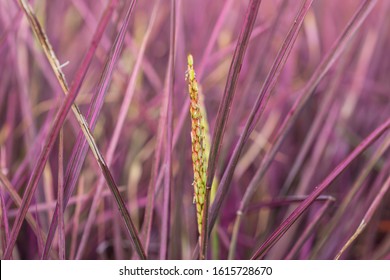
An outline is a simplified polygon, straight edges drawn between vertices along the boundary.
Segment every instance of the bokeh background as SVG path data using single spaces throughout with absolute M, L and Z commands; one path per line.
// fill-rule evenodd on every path
M 287 61 L 241 154 L 210 238 L 208 257 L 216 259 L 249 259 L 270 235 L 288 216 L 365 138 L 390 117 L 389 1 L 315 0 L 308 11 Z M 156 259 L 192 259 L 198 241 L 195 208 L 193 202 L 189 101 L 185 78 L 187 54 L 193 54 L 197 77 L 204 100 L 211 137 L 216 128 L 216 118 L 228 78 L 229 70 L 240 32 L 244 25 L 249 1 L 176 0 L 175 26 L 171 22 L 173 8 L 170 0 L 136 1 L 126 32 L 122 49 L 113 68 L 93 133 L 97 145 L 107 162 L 149 258 Z M 20 204 L 15 197 L 22 198 L 59 109 L 64 100 L 63 91 L 18 1 L 0 0 L 0 129 L 1 253 L 7 247 Z M 57 200 L 58 190 L 70 175 L 74 175 L 74 190 L 64 211 L 63 237 L 56 231 L 48 259 L 61 258 L 61 250 L 67 259 L 130 259 L 136 256 L 112 195 L 90 150 L 75 163 L 81 171 L 71 166 L 72 154 L 76 152 L 80 126 L 71 111 L 62 127 L 62 144 L 56 140 L 29 206 L 30 222 L 24 220 L 13 250 L 13 259 L 38 259 L 42 256 Z M 340 257 L 348 259 L 390 259 L 390 214 L 388 189 L 390 169 L 389 147 L 390 135 L 386 132 L 356 159 L 344 171 L 302 215 L 264 257 L 270 259 L 333 259 L 368 214 L 367 227 Z M 108 21 L 75 102 L 86 117 L 102 84 L 104 66 L 112 59 L 111 53 L 131 0 L 35 0 L 29 1 L 53 48 L 69 85 L 74 81 L 100 21 L 108 12 Z M 222 144 L 216 171 L 217 186 L 224 173 L 256 99 L 301 5 L 301 1 L 281 0 L 262 0 L 244 58 Z M 254 178 L 278 138 L 279 130 L 294 104 L 313 78 L 318 76 L 318 68 L 363 2 L 377 2 L 354 35 L 336 50 L 341 52 L 311 94 L 260 180 Z M 234 226 L 245 192 L 250 184 L 255 185 L 255 191 L 243 211 L 240 226 L 233 239 Z M 169 68 L 172 28 L 175 32 L 174 69 Z

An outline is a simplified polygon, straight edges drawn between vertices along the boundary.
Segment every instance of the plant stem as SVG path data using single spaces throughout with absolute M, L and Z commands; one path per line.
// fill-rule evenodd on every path
M 204 239 L 201 245 L 200 256 L 201 260 L 206 258 L 209 230 L 208 226 L 209 218 L 209 205 L 211 189 L 215 173 L 220 150 L 227 122 L 229 117 L 231 106 L 235 92 L 235 91 L 243 60 L 254 24 L 256 20 L 261 0 L 251 0 L 248 6 L 244 24 L 238 39 L 236 47 L 230 67 L 224 94 L 218 110 L 216 122 L 216 129 L 214 133 L 210 149 L 210 152 L 208 164 L 205 199 L 202 223 L 202 235 Z

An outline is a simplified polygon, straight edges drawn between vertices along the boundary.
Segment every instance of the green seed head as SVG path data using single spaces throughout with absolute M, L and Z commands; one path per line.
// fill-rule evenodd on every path
M 193 57 L 190 53 L 187 57 L 187 60 L 188 66 L 193 67 Z

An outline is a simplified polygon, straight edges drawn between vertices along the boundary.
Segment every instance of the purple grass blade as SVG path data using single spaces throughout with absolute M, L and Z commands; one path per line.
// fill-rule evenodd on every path
M 336 102 L 329 110 L 330 113 L 327 118 L 323 125 L 322 129 L 318 134 L 318 139 L 314 146 L 312 151 L 310 155 L 307 160 L 307 166 L 304 173 L 300 179 L 294 192 L 296 194 L 305 194 L 309 192 L 310 183 L 315 175 L 321 167 L 320 163 L 324 152 L 330 143 L 330 138 L 333 133 L 337 118 L 339 115 L 340 108 L 340 104 Z M 282 258 L 284 254 L 279 254 L 283 251 L 287 251 L 289 247 L 288 243 L 293 242 L 296 231 L 299 226 L 296 226 L 290 230 L 288 235 L 283 240 L 289 240 L 280 244 L 279 247 L 274 249 L 273 255 L 269 254 L 271 259 L 278 259 Z M 286 215 L 290 214 L 293 208 L 289 208 Z
M 303 164 L 304 160 L 308 154 L 323 124 L 328 113 L 332 103 L 335 97 L 341 81 L 347 63 L 347 59 L 343 58 L 341 65 L 338 68 L 334 78 L 331 83 L 329 89 L 326 93 L 319 110 L 315 117 L 302 146 L 293 164 L 285 181 L 281 190 L 281 195 L 287 194 L 293 181 L 301 168 Z
M 199 65 L 198 72 L 198 76 L 199 82 L 203 77 L 204 71 L 207 61 L 208 60 L 212 50 L 219 35 L 220 35 L 221 29 L 223 27 L 223 23 L 226 19 L 228 12 L 232 5 L 233 1 L 234 0 L 226 0 L 217 21 L 214 26 L 214 27 L 202 56 L 201 61 Z
M 67 98 L 56 117 L 54 124 L 46 141 L 43 152 L 41 154 L 33 170 L 33 173 L 26 188 L 26 190 L 17 215 L 16 220 L 13 226 L 10 237 L 10 241 L 4 252 L 4 259 L 8 259 L 11 258 L 12 251 L 24 219 L 27 213 L 28 208 L 30 204 L 39 180 L 40 176 L 42 173 L 52 147 L 53 147 L 55 140 L 55 136 L 57 135 L 66 116 L 66 110 L 70 109 L 73 101 L 71 98 Z
M 210 227 L 212 227 L 216 219 L 223 201 L 229 191 L 230 182 L 231 180 L 240 155 L 245 143 L 249 136 L 252 130 L 249 128 L 254 126 L 255 117 L 259 115 L 259 109 L 261 112 L 264 110 L 266 101 L 269 97 L 275 85 L 283 67 L 291 51 L 293 45 L 297 37 L 305 16 L 311 5 L 312 1 L 303 1 L 300 9 L 295 19 L 292 27 L 288 33 L 282 45 L 271 69 L 257 98 L 256 102 L 246 123 L 243 133 L 242 133 L 238 142 L 230 159 L 227 167 L 221 180 L 210 214 Z
M 266 207 L 269 208 L 273 208 L 277 207 L 288 206 L 294 203 L 298 203 L 304 201 L 308 196 L 288 196 L 290 197 L 275 199 L 268 201 L 262 202 L 252 206 L 248 207 L 247 212 L 250 213 Z M 238 214 L 236 219 L 240 222 L 235 223 L 233 228 L 232 237 L 230 242 L 228 259 L 234 259 L 237 243 L 239 227 L 242 218 L 242 214 Z M 321 208 L 316 216 L 319 219 L 328 208 L 331 202 L 335 202 L 335 198 L 331 196 L 327 195 L 321 195 L 316 198 L 315 202 L 320 202 L 324 201 L 325 203 Z M 313 229 L 316 223 L 314 221 L 310 226 L 303 231 L 306 236 L 302 235 L 298 241 L 293 245 L 296 246 L 300 242 L 304 242 L 306 239 L 307 235 L 309 235 Z M 313 220 L 318 221 L 314 217 Z M 298 249 L 301 247 L 299 246 L 296 248 Z
M 215 173 L 220 150 L 233 99 L 242 64 L 252 30 L 256 20 L 261 0 L 251 0 L 248 6 L 244 24 L 238 39 L 235 51 L 233 56 L 228 75 L 223 97 L 219 107 L 216 120 L 215 129 L 211 143 L 210 152 L 208 163 L 206 185 L 206 189 L 202 225 L 200 258 L 205 260 L 207 251 L 208 235 L 209 230 L 208 225 L 209 205 L 211 188 Z
M 136 1 L 132 1 L 129 5 L 122 25 L 114 44 L 109 55 L 99 83 L 98 90 L 90 107 L 88 113 L 88 120 L 89 126 L 92 132 L 96 124 L 99 113 L 103 104 L 104 98 L 110 84 L 111 78 L 118 59 L 121 53 L 125 36 L 132 12 L 134 8 Z M 101 168 L 103 174 L 118 205 L 119 210 L 124 221 L 134 247 L 140 258 L 145 259 L 146 257 L 144 250 L 142 246 L 137 232 L 128 212 L 125 204 L 117 188 L 114 180 L 108 168 Z M 82 134 L 80 133 L 77 139 L 76 146 L 69 165 L 68 164 L 67 174 L 70 173 L 65 183 L 64 205 L 65 207 L 73 191 L 78 175 L 81 170 L 81 165 L 86 155 L 87 149 L 87 142 Z M 55 229 L 58 224 L 58 206 L 57 204 L 53 217 L 52 223 L 49 230 L 48 241 L 42 258 L 47 258 L 47 251 L 50 247 L 54 236 Z M 105 160 L 100 156 L 98 156 L 98 163 L 100 167 L 107 167 Z M 100 41 L 102 32 L 96 33 L 95 34 Z
M 261 51 L 256 54 L 256 58 L 250 63 L 258 66 L 253 68 L 252 72 L 248 76 L 246 84 L 242 92 L 248 95 L 242 95 L 240 102 L 237 106 L 236 115 L 245 115 L 244 111 L 248 109 L 246 108 L 247 104 L 246 99 L 250 97 L 249 92 L 253 89 L 254 83 L 258 78 L 258 74 L 264 71 L 265 65 L 265 61 L 264 57 L 268 56 L 271 50 L 272 43 L 276 33 L 279 23 L 285 14 L 285 10 L 287 9 L 287 0 L 283 0 L 279 5 L 277 14 L 270 25 L 270 29 L 268 33 L 263 40 L 266 41 L 264 46 Z M 225 141 L 227 147 L 232 147 L 234 139 L 234 134 L 228 134 Z M 241 118 L 233 118 L 231 122 L 231 127 L 238 127 Z M 221 162 L 227 161 L 224 158 L 220 158 Z M 256 29 L 252 32 L 255 33 Z
M 310 223 L 304 230 L 300 235 L 298 239 L 294 244 L 294 245 L 289 251 L 289 252 L 285 258 L 286 259 L 288 260 L 293 258 L 298 251 L 304 244 L 305 242 L 318 224 L 321 219 L 328 209 L 329 207 L 335 200 L 334 198 L 331 199 L 326 201 L 317 212 L 313 217 L 311 222 Z
M 288 206 L 294 203 L 299 203 L 303 201 L 307 198 L 307 195 L 301 196 L 298 195 L 294 196 L 290 196 L 283 198 L 276 198 L 269 201 L 263 201 L 259 203 L 249 206 L 247 211 L 250 212 L 258 211 L 259 209 L 266 208 L 273 208 L 285 206 Z M 326 195 L 321 195 L 315 199 L 318 202 L 329 201 L 333 201 L 336 199 L 332 196 Z
M 390 187 L 390 175 L 379 191 L 379 192 L 370 206 L 362 220 L 360 224 L 353 235 L 349 238 L 342 248 L 339 251 L 335 258 L 335 259 L 339 259 L 344 252 L 363 231 L 364 230 L 382 201 L 384 196 L 388 191 Z
M 168 246 L 170 231 L 171 200 L 172 180 L 172 149 L 173 127 L 173 102 L 175 70 L 175 59 L 176 51 L 175 53 L 176 41 L 176 0 L 171 0 L 171 9 L 170 32 L 170 44 L 169 59 L 166 91 L 167 99 L 167 133 L 166 135 L 167 139 L 165 153 L 165 165 L 166 163 L 164 178 L 164 184 L 162 224 L 161 234 L 160 259 L 167 259 L 168 255 Z
M 151 177 L 149 182 L 147 196 L 147 205 L 145 209 L 144 222 L 141 230 L 145 248 L 146 252 L 148 252 L 150 241 L 150 237 L 151 233 L 153 216 L 155 201 L 155 196 L 156 188 L 160 183 L 162 179 L 158 179 L 160 163 L 161 156 L 164 137 L 163 132 L 167 129 L 165 129 L 167 121 L 167 116 L 165 112 L 163 113 L 164 110 L 162 110 L 159 118 L 159 122 L 157 131 L 156 142 L 156 146 L 154 154 Z M 162 108 L 168 107 L 163 101 Z M 165 98 L 164 101 L 168 101 Z M 163 175 L 162 171 L 160 174 Z
M 10 200 L 12 200 L 15 205 L 16 205 L 19 209 L 22 202 L 22 200 L 12 184 L 5 175 L 1 172 L 0 173 L 0 185 L 3 185 L 7 194 L 10 196 Z M 27 212 L 26 216 L 26 220 L 30 226 L 32 230 L 36 236 L 38 240 L 38 242 L 44 244 L 46 240 L 44 236 L 44 234 L 34 218 L 31 213 Z M 55 259 L 57 258 L 56 254 L 51 250 L 50 251 L 50 255 Z M 7 210 L 9 214 L 10 211 Z
M 10 25 L 5 28 L 4 29 L 1 33 L 0 36 L 0 52 L 2 51 L 6 41 L 9 35 L 19 28 L 20 22 L 21 19 L 23 15 L 22 11 L 18 11 L 18 12 L 13 18 Z
M 49 156 L 51 149 L 52 149 L 59 132 L 72 105 L 78 93 L 78 88 L 73 87 L 65 99 L 56 116 L 52 126 L 44 144 L 43 149 L 39 156 L 30 178 L 23 197 L 22 202 L 15 220 L 10 237 L 10 241 L 4 252 L 4 259 L 8 259 L 10 258 L 22 225 L 32 199 Z M 24 1 L 20 1 L 20 5 L 24 7 L 31 25 L 34 27 L 34 31 L 40 33 L 41 37 L 37 37 L 41 40 L 45 37 L 44 33 L 36 17 L 32 12 L 30 7 Z M 59 76 L 63 77 L 62 73 L 55 64 L 53 69 L 56 69 Z M 48 42 L 44 40 L 43 44 L 47 44 Z M 64 77 L 62 81 L 66 81 Z
M 206 188 L 210 188 L 213 180 L 216 168 L 216 165 L 220 148 L 230 111 L 235 91 L 243 60 L 250 36 L 252 30 L 255 22 L 261 1 L 252 0 L 249 4 L 244 24 L 237 42 L 236 48 L 233 56 L 228 75 L 223 97 L 218 110 L 216 122 L 216 130 L 213 135 L 210 150 L 210 155 L 208 165 Z
M 276 154 L 280 146 L 292 125 L 298 113 L 303 107 L 304 103 L 308 100 L 311 94 L 313 94 L 315 88 L 329 70 L 331 66 L 336 60 L 344 49 L 354 33 L 355 33 L 374 6 L 375 1 L 365 1 L 360 7 L 348 24 L 346 28 L 339 38 L 334 44 L 332 49 L 328 53 L 317 68 L 315 72 L 291 110 L 288 114 L 279 131 L 276 137 L 276 142 L 272 144 L 272 147 L 270 151 L 264 158 L 260 167 L 252 179 L 248 187 L 240 204 L 240 207 L 237 213 L 241 213 L 244 211 L 255 191 L 258 183 L 265 174 Z M 261 115 L 258 115 L 252 125 L 250 131 L 254 129 L 256 123 Z
M 258 249 L 252 257 L 252 259 L 257 259 L 264 256 L 268 251 L 282 236 L 291 226 L 323 191 L 327 189 L 331 184 L 351 163 L 355 159 L 369 147 L 373 143 L 385 132 L 390 128 L 390 118 L 389 118 L 362 141 L 340 164 L 318 185 L 314 189 L 314 190 L 305 201 L 300 204 L 291 214 L 270 236 Z
M 3 190 L 0 190 L 0 204 L 1 209 L 0 218 L 0 229 L 1 241 L 0 239 L 2 249 L 6 247 L 9 239 L 9 227 L 7 210 L 5 206 L 5 202 L 3 194 Z
M 334 44 L 331 50 L 327 54 L 315 71 L 308 83 L 294 104 L 280 128 L 271 149 L 264 158 L 260 167 L 252 179 L 248 187 L 241 204 L 244 209 L 250 198 L 253 194 L 258 183 L 263 177 L 271 164 L 288 133 L 304 106 L 314 92 L 314 90 L 330 69 L 345 48 L 352 37 L 356 32 L 375 5 L 376 0 L 372 1 L 366 0 L 359 8 L 347 25 L 345 29 Z
M 49 133 L 45 147 L 41 154 L 34 170 L 30 178 L 29 184 L 23 197 L 24 201 L 20 210 L 13 228 L 14 232 L 14 236 L 11 236 L 12 239 L 9 247 L 11 247 L 6 253 L 10 255 L 15 244 L 17 235 L 29 205 L 38 183 L 51 149 L 69 110 L 68 106 L 72 106 L 76 113 L 76 117 L 81 118 L 83 131 L 88 134 L 89 129 L 85 124 L 84 119 L 79 111 L 78 107 L 72 105 L 78 93 L 96 48 L 99 37 L 99 33 L 103 33 L 105 25 L 102 25 L 100 30 L 92 42 L 90 50 L 87 54 L 84 61 L 81 66 L 69 91 L 64 75 L 61 70 L 51 46 L 44 31 L 28 3 L 22 0 L 19 0 L 19 3 L 26 15 L 34 32 L 42 47 L 65 93 L 68 93 L 63 104 L 60 109 L 53 126 Z M 91 143 L 93 144 L 93 138 L 90 136 Z M 96 148 L 96 146 L 92 146 L 92 148 Z M 97 149 L 94 150 L 96 154 Z
M 28 170 L 30 161 L 31 161 L 38 157 L 41 145 L 41 144 L 47 136 L 49 130 L 51 125 L 51 121 L 53 118 L 53 112 L 51 112 L 46 119 L 44 124 L 37 135 L 35 141 L 32 143 L 30 143 L 30 148 L 28 152 L 22 161 L 13 175 L 11 182 L 17 192 L 20 189 L 26 174 Z M 7 203 L 9 202 L 7 199 Z
M 59 211 L 58 215 L 59 221 L 59 228 L 58 232 L 59 236 L 59 259 L 64 261 L 65 257 L 65 230 L 64 215 L 63 198 L 64 176 L 64 161 L 63 157 L 64 141 L 63 129 L 61 129 L 59 137 L 58 163 L 58 192 L 57 199 L 59 206 Z
M 383 259 L 384 255 L 388 254 L 389 251 L 390 253 L 390 236 L 389 234 L 377 245 L 379 245 L 371 254 L 370 258 L 368 259 L 375 259 L 373 260 L 379 259 Z M 386 175 L 387 177 L 389 173 L 390 175 L 390 160 L 388 160 L 386 164 L 385 163 L 378 177 L 375 181 L 378 181 L 374 183 L 376 184 L 377 183 L 380 187 L 384 184 L 379 183 L 386 180 Z M 375 189 L 378 190 L 378 188 Z
M 64 185 L 64 200 L 63 207 L 65 209 L 76 184 L 79 173 L 80 174 L 83 161 L 87 153 L 87 142 L 80 131 L 75 147 L 79 148 L 73 151 L 67 169 Z M 93 36 L 91 44 L 77 73 L 73 84 L 81 84 L 91 63 L 96 50 L 109 22 L 114 10 L 118 3 L 115 0 L 108 3 L 107 7 L 101 18 Z M 58 223 L 58 215 L 59 205 L 57 204 L 50 226 L 46 244 L 42 257 L 43 259 L 47 259 L 47 254 L 51 246 Z M 86 117 L 89 121 L 89 126 L 93 132 L 94 124 L 91 125 L 90 118 Z M 91 101 L 91 107 L 97 101 Z M 80 148 L 81 143 L 83 143 L 84 150 Z
M 317 254 L 326 243 L 328 240 L 328 238 L 334 230 L 342 218 L 348 208 L 351 204 L 352 200 L 361 188 L 364 182 L 373 170 L 376 164 L 380 161 L 384 154 L 390 147 L 390 135 L 387 135 L 383 142 L 376 151 L 363 168 L 359 175 L 356 179 L 343 199 L 337 209 L 325 230 L 322 233 L 322 238 L 315 246 L 312 251 L 312 256 L 316 256 Z
M 129 108 L 135 92 L 136 81 L 144 55 L 151 31 L 155 21 L 160 1 L 157 1 L 153 10 L 148 26 L 139 51 L 135 65 L 126 89 L 125 95 L 123 99 L 121 107 L 118 114 L 118 119 L 116 122 L 115 128 L 107 150 L 107 164 L 109 167 L 113 163 L 114 155 L 116 149 L 128 114 Z M 76 256 L 76 259 L 80 259 L 83 251 L 85 249 L 92 227 L 96 220 L 96 214 L 97 208 L 101 199 L 104 183 L 104 177 L 100 176 L 96 189 L 96 190 L 86 223 Z
M 75 210 L 73 217 L 74 223 L 73 221 L 73 226 L 71 236 L 71 243 L 70 248 L 69 259 L 72 260 L 75 258 L 76 251 L 77 239 L 78 232 L 80 221 L 81 206 L 83 201 L 79 198 L 76 203 Z M 76 197 L 81 196 L 84 192 L 84 185 L 85 187 L 83 176 L 81 176 L 80 179 L 79 188 L 78 188 Z

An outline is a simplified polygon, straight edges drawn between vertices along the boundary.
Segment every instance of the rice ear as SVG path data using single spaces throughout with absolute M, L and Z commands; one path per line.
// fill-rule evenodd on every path
M 188 89 L 190 97 L 190 106 L 191 128 L 192 156 L 194 179 L 193 183 L 194 191 L 194 203 L 196 204 L 198 231 L 201 234 L 205 192 L 205 188 L 207 169 L 207 159 L 208 155 L 206 155 L 206 127 L 208 127 L 205 120 L 200 99 L 199 89 L 194 68 L 194 61 L 193 57 L 190 53 L 187 58 L 188 68 L 186 74 L 186 78 L 188 85 Z

